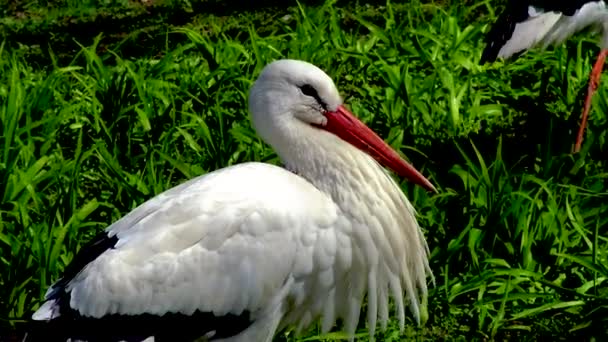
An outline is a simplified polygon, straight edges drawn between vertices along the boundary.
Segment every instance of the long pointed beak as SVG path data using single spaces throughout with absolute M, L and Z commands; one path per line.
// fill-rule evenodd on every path
M 326 112 L 327 124 L 320 127 L 338 136 L 373 157 L 381 164 L 389 168 L 399 175 L 420 186 L 429 191 L 437 193 L 437 189 L 432 184 L 432 183 L 410 164 L 404 160 L 387 144 L 382 139 L 350 112 L 342 106 L 339 106 L 337 110 L 333 112 Z

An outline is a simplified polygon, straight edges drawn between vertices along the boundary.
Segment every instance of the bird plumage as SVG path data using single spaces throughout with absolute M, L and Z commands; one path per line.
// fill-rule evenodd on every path
M 486 47 L 482 54 L 481 63 L 491 62 L 499 58 L 509 58 L 532 48 L 537 47 L 544 49 L 551 45 L 560 44 L 572 35 L 590 26 L 599 31 L 604 31 L 600 45 L 603 48 L 608 48 L 608 8 L 604 0 L 594 1 L 585 0 L 559 1 L 514 0 L 510 2 L 486 36 Z
M 388 319 L 389 297 L 394 298 L 401 328 L 405 321 L 405 305 L 409 306 L 415 318 L 419 320 L 421 302 L 427 295 L 426 279 L 431 273 L 428 261 L 428 248 L 411 204 L 396 183 L 374 158 L 330 132 L 317 128 L 327 123 L 324 111 L 337 111 L 342 102 L 331 79 L 319 69 L 305 62 L 282 60 L 266 67 L 252 88 L 249 103 L 254 125 L 263 139 L 273 146 L 290 170 L 262 163 L 245 163 L 218 170 L 183 183 L 147 201 L 107 228 L 89 252 L 81 251 L 66 272 L 47 292 L 46 301 L 33 317 L 37 320 L 67 323 L 84 319 L 101 322 L 108 317 L 150 318 L 147 330 L 127 331 L 122 334 L 159 336 L 151 317 L 198 315 L 201 322 L 195 333 L 206 335 L 212 341 L 238 342 L 251 341 L 271 341 L 277 329 L 294 325 L 299 332 L 321 318 L 323 331 L 329 331 L 340 317 L 348 333 L 354 336 L 365 294 L 368 299 L 368 325 L 372 339 L 378 320 L 384 328 Z M 100 329 L 113 329 L 111 324 Z

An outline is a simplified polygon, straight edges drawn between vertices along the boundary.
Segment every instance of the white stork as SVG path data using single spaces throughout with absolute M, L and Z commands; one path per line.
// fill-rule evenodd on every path
M 417 321 L 420 316 L 420 304 L 427 296 L 427 276 L 431 275 L 426 241 L 415 217 L 414 209 L 397 184 L 379 163 L 428 190 L 436 191 L 431 183 L 345 108 L 332 79 L 316 66 L 297 60 L 279 60 L 266 66 L 250 91 L 249 108 L 254 127 L 263 139 L 274 148 L 287 168 L 252 162 L 225 168 L 188 181 L 147 201 L 110 226 L 96 239 L 78 253 L 61 278 L 47 291 L 44 304 L 33 314 L 33 319 L 46 328 L 43 340 L 70 338 L 91 341 L 139 341 L 149 338 L 159 341 L 190 341 L 202 335 L 210 341 L 241 342 L 269 342 L 280 328 L 293 327 L 300 331 L 320 319 L 325 333 L 341 318 L 348 333 L 355 335 L 363 299 L 367 295 L 367 318 L 369 333 L 372 339 L 378 322 L 385 328 L 389 315 L 389 296 L 394 298 L 401 329 L 405 319 L 404 307 L 408 305 Z
M 591 27 L 603 33 L 600 42 L 601 50 L 597 58 L 591 73 L 580 125 L 574 149 L 575 153 L 580 151 L 591 103 L 592 96 L 598 88 L 604 63 L 608 54 L 608 6 L 604 0 L 572 0 L 562 1 L 540 0 L 512 0 L 493 28 L 489 32 L 486 38 L 487 45 L 482 55 L 481 63 L 491 62 L 499 58 L 509 58 L 526 50 L 535 47 L 547 48 L 548 46 L 562 43 L 569 37 L 582 30 Z

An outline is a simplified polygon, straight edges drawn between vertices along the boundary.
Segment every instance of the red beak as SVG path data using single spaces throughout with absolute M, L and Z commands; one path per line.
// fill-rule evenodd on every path
M 420 186 L 429 191 L 437 193 L 436 187 L 410 164 L 404 160 L 387 144 L 376 134 L 362 122 L 342 106 L 339 106 L 337 110 L 333 112 L 326 112 L 327 124 L 319 127 L 334 134 L 373 157 L 381 164 L 389 168 L 399 175 Z

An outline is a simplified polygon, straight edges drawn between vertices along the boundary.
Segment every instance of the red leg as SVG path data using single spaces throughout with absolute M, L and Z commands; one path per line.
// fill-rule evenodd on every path
M 587 123 L 588 114 L 590 109 L 592 96 L 597 89 L 598 88 L 604 63 L 608 55 L 608 49 L 603 49 L 600 53 L 592 70 L 589 83 L 580 125 L 574 149 L 575 153 L 580 151 L 585 130 Z

